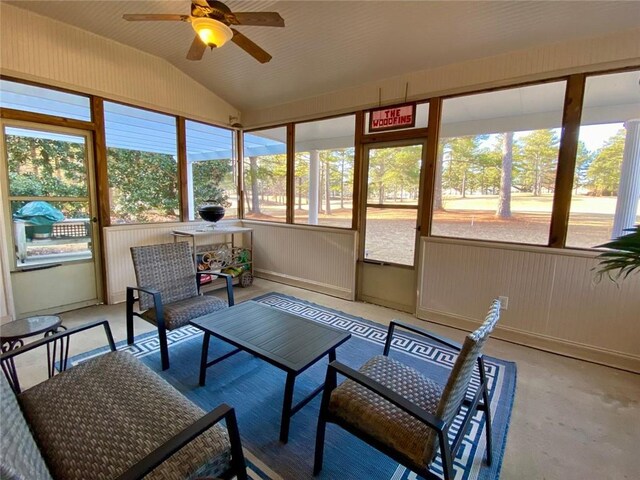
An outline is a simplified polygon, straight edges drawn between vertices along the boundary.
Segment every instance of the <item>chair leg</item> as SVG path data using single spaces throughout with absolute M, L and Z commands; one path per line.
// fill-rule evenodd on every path
M 323 464 L 324 446 L 327 418 L 329 403 L 332 392 L 337 387 L 337 374 L 335 369 L 329 363 L 325 380 L 324 388 L 317 425 L 313 475 L 318 475 L 322 469 Z M 329 360 L 335 360 L 335 349 L 333 352 L 333 358 Z
M 454 476 L 453 464 L 453 460 L 449 443 L 448 438 L 448 432 L 446 429 L 442 431 L 438 431 L 442 465 L 445 480 L 453 480 Z
M 491 465 L 492 461 L 492 421 L 490 409 L 490 401 L 488 393 L 488 383 L 486 378 L 483 358 L 479 357 L 478 361 L 479 367 L 481 384 L 483 385 L 482 396 L 485 409 L 485 422 L 486 444 L 486 457 L 487 465 Z
M 133 314 L 134 294 L 133 289 L 127 288 L 126 299 L 126 318 L 127 340 L 127 344 L 131 346 L 134 342 L 134 335 Z
M 315 476 L 319 474 L 322 469 L 323 463 L 324 446 L 326 427 L 325 410 L 321 409 L 318 420 L 316 436 L 315 454 L 314 459 L 313 475 Z
M 236 475 L 236 480 L 247 480 L 248 478 L 246 470 L 246 463 L 242 449 L 241 440 L 237 424 L 237 420 L 235 415 L 235 411 L 232 409 L 226 418 L 226 422 L 231 446 L 232 460 L 231 458 L 232 468 Z
M 161 359 L 162 369 L 163 371 L 169 369 L 170 366 L 169 361 L 168 346 L 166 328 L 163 322 L 159 322 L 158 327 L 158 331 L 160 347 Z

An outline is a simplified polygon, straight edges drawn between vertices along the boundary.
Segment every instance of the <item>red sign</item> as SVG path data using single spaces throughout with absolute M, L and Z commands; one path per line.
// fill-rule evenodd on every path
M 406 104 L 372 110 L 370 111 L 369 122 L 369 132 L 407 128 L 411 128 L 415 126 L 416 104 Z

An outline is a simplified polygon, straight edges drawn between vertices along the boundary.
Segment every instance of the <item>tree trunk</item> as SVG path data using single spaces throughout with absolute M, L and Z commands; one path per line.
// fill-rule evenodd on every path
M 258 157 L 252 156 L 254 157 L 250 157 L 250 167 L 251 189 L 251 205 L 250 212 L 256 214 L 260 214 L 260 204 L 258 182 L 257 173 L 258 169 L 257 162 Z
M 462 198 L 466 198 L 466 184 L 467 174 L 466 170 L 463 174 L 462 183 L 461 188 Z
M 344 167 L 345 161 L 344 156 L 344 152 L 342 152 L 341 171 L 341 181 L 340 179 L 341 184 L 340 189 L 340 208 L 344 210 Z
M 512 217 L 511 208 L 512 169 L 513 161 L 513 132 L 507 132 L 504 134 L 503 149 L 502 166 L 498 207 L 495 215 L 504 219 Z
M 442 184 L 443 162 L 443 148 L 438 148 L 438 156 L 436 166 L 435 178 L 434 187 L 434 198 L 433 211 L 440 211 L 444 210 L 443 206 L 442 191 Z
M 298 177 L 298 210 L 301 210 L 302 208 L 302 203 L 301 205 L 302 197 L 302 191 L 301 193 L 302 187 L 302 177 Z

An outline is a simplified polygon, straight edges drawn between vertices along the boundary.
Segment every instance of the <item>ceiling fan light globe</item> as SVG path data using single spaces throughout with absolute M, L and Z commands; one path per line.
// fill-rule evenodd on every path
M 232 30 L 226 25 L 216 20 L 208 18 L 194 18 L 191 23 L 193 28 L 204 44 L 210 47 L 221 47 L 232 38 L 233 34 Z

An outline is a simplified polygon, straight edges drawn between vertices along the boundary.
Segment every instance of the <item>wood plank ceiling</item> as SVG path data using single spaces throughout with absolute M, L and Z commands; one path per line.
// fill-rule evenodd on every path
M 482 1 L 227 1 L 227 5 L 234 11 L 278 11 L 285 20 L 286 28 L 238 27 L 240 31 L 273 55 L 271 63 L 260 64 L 232 43 L 216 51 L 207 51 L 202 61 L 192 62 L 185 58 L 194 35 L 189 23 L 171 22 L 127 22 L 121 19 L 124 13 L 189 13 L 190 1 L 9 1 L 14 5 L 78 27 L 163 58 L 239 109 L 260 109 L 415 71 L 486 57 L 534 46 L 591 37 L 636 28 L 640 17 L 640 2 L 613 1 Z

